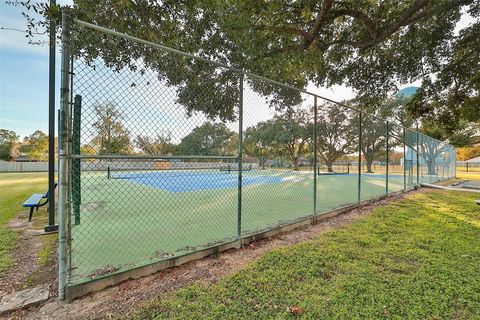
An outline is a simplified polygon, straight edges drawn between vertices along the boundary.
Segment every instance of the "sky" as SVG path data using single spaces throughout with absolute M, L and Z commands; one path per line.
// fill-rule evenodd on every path
M 0 29 L 0 129 L 7 129 L 15 131 L 20 135 L 21 139 L 37 130 L 48 131 L 48 45 L 41 46 L 28 44 L 28 40 L 22 32 Z M 22 8 L 5 4 L 4 0 L 0 0 L 0 27 L 14 28 L 22 30 L 26 29 L 26 20 L 21 14 Z M 355 94 L 350 88 L 343 86 L 334 86 L 330 88 L 325 88 L 309 85 L 307 89 L 312 92 L 337 101 L 353 98 Z M 56 56 L 56 109 L 59 105 L 60 53 L 57 45 Z M 456 30 L 460 30 L 473 21 L 471 17 L 464 15 L 458 25 Z M 419 82 L 402 85 L 400 89 L 411 85 L 420 86 Z M 67 0 L 57 2 L 63 4 L 72 2 Z

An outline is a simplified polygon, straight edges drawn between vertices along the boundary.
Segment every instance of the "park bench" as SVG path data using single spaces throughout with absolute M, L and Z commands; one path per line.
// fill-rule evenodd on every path
M 48 202 L 48 191 L 44 194 L 34 194 L 23 203 L 23 207 L 30 207 L 29 220 L 28 219 L 29 223 L 32 219 L 34 208 L 38 212 L 38 208 L 47 204 Z M 55 184 L 54 189 L 56 188 L 57 184 Z

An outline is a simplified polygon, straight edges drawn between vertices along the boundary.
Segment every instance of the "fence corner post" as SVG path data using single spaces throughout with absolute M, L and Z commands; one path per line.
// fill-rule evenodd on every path
M 61 62 L 60 115 L 60 119 L 58 128 L 59 146 L 59 190 L 58 213 L 59 236 L 58 253 L 58 297 L 61 301 L 65 299 L 65 289 L 67 281 L 67 220 L 70 215 L 68 213 L 70 209 L 69 196 L 70 184 L 69 180 L 70 160 L 70 147 L 68 127 L 70 111 L 70 88 L 69 84 L 70 56 L 70 37 L 71 17 L 62 11 L 62 32 L 61 39 L 62 53 Z
M 317 106 L 317 98 L 318 97 L 314 96 L 314 119 L 313 138 L 314 144 L 313 153 L 313 163 L 314 161 L 313 168 L 314 181 L 313 194 L 313 222 L 315 223 L 317 220 L 317 118 L 318 116 L 317 111 L 318 113 Z

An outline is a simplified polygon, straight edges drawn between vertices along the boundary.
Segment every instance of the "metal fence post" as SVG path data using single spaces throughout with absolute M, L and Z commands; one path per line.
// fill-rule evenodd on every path
M 406 190 L 406 135 L 405 128 L 403 128 L 403 155 L 404 153 L 403 160 L 403 176 L 404 186 L 404 190 Z
M 417 177 L 417 187 L 420 183 L 420 168 L 419 155 L 420 151 L 419 146 L 419 140 L 418 123 L 416 126 L 416 159 Z
M 314 100 L 314 126 L 313 131 L 314 147 L 314 151 L 313 149 L 314 154 L 313 161 L 314 161 L 313 170 L 314 179 L 313 198 L 313 210 L 314 222 L 316 222 L 317 216 L 317 119 L 318 115 L 317 104 L 317 98 L 315 95 Z
M 362 164 L 361 160 L 362 148 L 362 112 L 360 112 L 359 115 L 359 134 L 358 153 L 359 151 L 358 158 L 358 202 L 362 201 L 361 200 L 361 169 Z
M 59 235 L 58 260 L 58 296 L 61 300 L 65 299 L 65 292 L 67 269 L 67 220 L 69 216 L 70 204 L 68 201 L 69 197 L 69 187 L 70 153 L 68 124 L 70 113 L 69 77 L 70 51 L 70 31 L 71 17 L 62 12 L 62 47 L 61 70 L 61 86 L 60 93 L 61 103 L 60 108 L 59 139 L 59 207 L 58 213 Z
M 237 220 L 237 240 L 241 240 L 242 224 L 242 181 L 243 159 L 243 90 L 244 74 L 241 72 L 239 80 L 239 142 L 238 146 L 239 150 L 238 155 L 238 164 L 239 168 L 238 173 L 238 191 Z
M 386 193 L 388 196 L 389 188 L 389 123 L 390 122 L 386 121 L 386 153 L 387 151 L 386 158 Z
M 58 231 L 58 225 L 55 225 L 55 115 L 55 64 L 56 42 L 56 28 L 55 19 L 50 18 L 49 43 L 49 102 L 48 111 L 49 115 L 48 144 L 48 208 L 48 224 L 44 228 L 45 232 Z M 50 0 L 50 7 L 57 5 L 55 0 Z
M 453 178 L 457 179 L 457 152 L 456 147 L 453 147 L 453 151 L 454 153 L 453 158 L 454 164 L 453 168 L 454 166 Z
M 81 193 L 81 159 L 72 159 L 72 174 L 71 178 L 72 186 L 72 201 L 75 224 L 76 225 L 80 224 L 80 215 Z M 82 98 L 80 95 L 76 95 L 74 99 L 73 112 L 72 137 L 72 154 L 76 155 L 80 155 L 81 136 L 81 112 Z

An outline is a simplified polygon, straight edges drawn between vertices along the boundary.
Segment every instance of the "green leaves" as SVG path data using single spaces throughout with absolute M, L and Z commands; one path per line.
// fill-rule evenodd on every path
M 91 145 L 94 146 L 99 154 L 125 154 L 132 153 L 133 149 L 131 143 L 130 134 L 123 124 L 122 121 L 122 115 L 115 105 L 106 103 L 108 104 L 101 104 L 94 106 L 94 112 L 97 120 L 92 125 L 95 131 L 96 135 L 92 140 Z
M 445 50 L 459 16 L 460 6 L 471 4 L 473 0 L 454 1 L 444 0 L 434 5 L 424 1 L 316 1 L 205 1 L 169 1 L 154 2 L 106 1 L 76 0 L 69 11 L 73 16 L 109 28 L 243 69 L 304 89 L 309 82 L 320 85 L 347 84 L 366 95 L 381 96 L 396 88 L 397 81 L 409 81 L 421 78 L 426 70 L 433 69 L 449 54 Z M 147 67 L 154 69 L 173 86 L 178 86 L 179 102 L 184 105 L 189 113 L 201 111 L 211 118 L 234 120 L 238 94 L 236 86 L 238 75 L 173 57 L 158 51 L 118 39 L 93 36 L 91 30 L 76 30 L 76 55 L 86 55 L 91 59 L 98 57 L 116 68 L 131 67 L 133 61 L 143 60 Z M 299 97 L 286 92 L 282 88 L 263 84 L 252 84 L 255 90 L 266 96 L 274 95 L 276 103 L 291 106 Z M 214 94 L 214 98 L 208 98 L 200 92 Z M 46 4 L 40 3 L 34 8 L 44 8 Z M 49 17 L 44 9 L 44 18 Z
M 180 153 L 186 155 L 204 155 L 223 156 L 230 155 L 232 156 L 238 153 L 238 134 L 230 130 L 222 123 L 219 124 L 207 122 L 202 125 L 192 130 L 193 131 L 183 138 L 178 148 Z
M 435 81 L 429 78 L 424 80 L 422 87 L 409 106 L 409 110 L 414 116 L 422 118 L 424 123 L 430 125 L 434 123 L 443 133 L 441 138 L 449 137 L 456 146 L 474 144 L 480 141 L 480 107 L 480 22 L 477 21 L 462 31 L 446 48 L 446 59 L 433 67 L 432 71 L 435 75 Z

